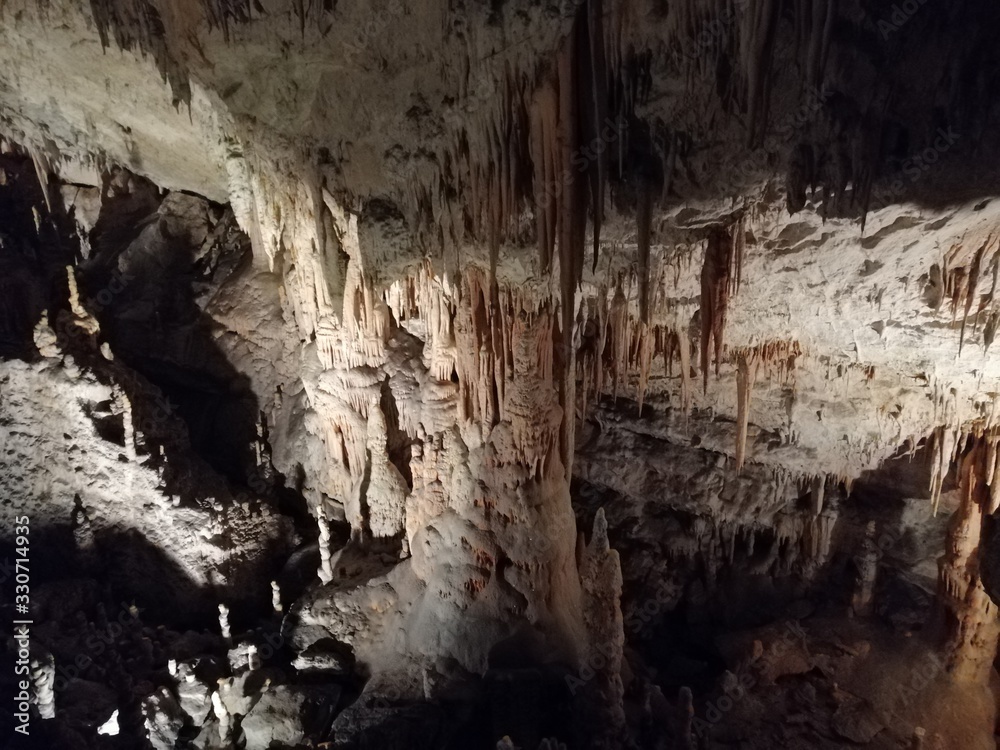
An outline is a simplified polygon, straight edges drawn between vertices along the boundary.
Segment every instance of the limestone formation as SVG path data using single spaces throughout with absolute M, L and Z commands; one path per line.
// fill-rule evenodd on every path
M 994 343 L 1000 324 L 1000 209 L 995 178 L 999 7 L 973 0 L 937 4 L 679 0 L 305 2 L 301 0 L 5 1 L 0 41 L 0 542 L 32 555 L 30 682 L 45 747 L 98 747 L 111 734 L 122 747 L 434 747 L 575 748 L 921 746 L 992 748 L 997 706 L 989 691 L 1000 625 L 992 595 L 1000 597 L 1000 364 Z
M 271 598 L 272 608 L 276 614 L 280 615 L 283 611 L 283 606 L 281 596 L 281 591 L 277 581 L 271 581 Z
M 55 662 L 52 654 L 46 654 L 40 658 L 32 660 L 30 666 L 35 702 L 39 716 L 43 719 L 51 719 L 55 717 Z
M 220 631 L 222 638 L 228 643 L 232 643 L 232 638 L 229 621 L 229 608 L 224 604 L 220 603 L 218 606 L 218 616 Z

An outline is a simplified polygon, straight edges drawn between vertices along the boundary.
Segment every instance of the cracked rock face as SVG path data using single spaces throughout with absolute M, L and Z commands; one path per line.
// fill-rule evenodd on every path
M 586 0 L 577 3 L 325 2 L 10 0 L 0 21 L 0 536 L 5 650 L 16 659 L 14 566 L 29 518 L 31 631 L 26 713 L 0 721 L 17 747 L 146 748 L 993 748 L 996 716 L 998 455 L 1000 211 L 995 178 L 999 10 L 981 3 Z

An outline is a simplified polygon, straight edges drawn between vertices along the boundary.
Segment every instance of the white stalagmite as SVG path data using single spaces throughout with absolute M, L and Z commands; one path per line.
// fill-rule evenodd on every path
M 78 289 L 75 274 L 72 266 L 66 266 L 67 278 L 69 290 L 69 304 L 77 326 L 81 328 L 89 335 L 94 335 L 98 333 L 100 329 L 97 320 L 84 308 L 80 302 Z
M 136 444 L 133 417 L 132 405 L 130 400 L 126 394 L 120 389 L 118 389 L 116 395 L 120 403 L 123 423 L 125 449 L 127 457 L 133 461 L 136 459 Z
M 219 616 L 220 631 L 223 638 L 228 644 L 232 642 L 229 619 L 229 612 L 228 607 L 224 604 L 220 603 L 218 606 Z
M 42 719 L 51 719 L 55 717 L 55 665 L 53 655 L 46 652 L 42 657 L 32 658 L 30 665 L 32 681 L 36 703 L 39 715 Z
M 319 537 L 318 541 L 321 560 L 321 564 L 317 574 L 323 584 L 330 583 L 333 577 L 333 571 L 331 559 L 330 543 L 331 535 L 329 522 L 326 516 L 325 508 L 322 504 L 317 507 L 316 516 L 319 529 Z
M 387 449 L 388 431 L 385 415 L 377 402 L 373 402 L 369 407 L 367 438 L 367 447 L 369 459 L 369 473 L 366 491 L 366 503 L 368 511 L 368 527 L 373 537 L 392 537 L 402 532 L 404 527 L 404 514 L 406 497 L 409 491 L 405 480 L 397 467 L 391 463 Z
M 231 718 L 228 711 L 225 706 L 218 691 L 214 691 L 211 697 L 212 705 L 215 716 L 219 724 L 218 728 L 220 741 L 225 745 L 230 742 Z
M 271 582 L 271 595 L 272 607 L 275 613 L 280 614 L 283 612 L 283 607 L 281 597 L 281 593 L 279 585 L 277 581 L 273 580 Z
M 250 671 L 255 671 L 260 669 L 261 665 L 257 647 L 252 644 L 247 647 L 247 666 Z
M 119 732 L 119 724 L 118 720 L 119 714 L 119 710 L 116 708 L 107 721 L 106 721 L 97 728 L 97 733 L 101 735 L 112 736 L 117 736 Z
M 49 325 L 49 321 L 47 313 L 43 311 L 40 318 L 33 331 L 33 339 L 36 347 L 42 356 L 52 358 L 60 356 L 61 352 L 58 343 L 58 338 L 56 334 Z

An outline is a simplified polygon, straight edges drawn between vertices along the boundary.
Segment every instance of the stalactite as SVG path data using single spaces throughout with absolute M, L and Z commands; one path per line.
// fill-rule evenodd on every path
M 749 420 L 750 397 L 760 368 L 764 368 L 769 377 L 775 377 L 781 382 L 785 382 L 794 371 L 797 359 L 802 353 L 797 341 L 770 341 L 754 346 L 735 349 L 730 353 L 737 366 L 737 433 L 735 461 L 737 474 L 742 468 L 745 460 Z
M 959 445 L 958 430 L 948 427 L 939 427 L 934 430 L 933 441 L 930 486 L 932 511 L 935 516 L 939 507 L 942 487 Z
M 805 0 L 800 3 L 799 11 L 800 15 L 805 15 L 805 7 L 809 8 L 811 20 L 811 27 L 808 33 L 808 44 L 806 72 L 806 76 L 809 83 L 814 89 L 819 90 L 823 83 L 824 71 L 828 54 L 831 35 L 835 14 L 836 0 Z
M 735 469 L 738 474 L 742 470 L 745 460 L 749 418 L 750 395 L 756 378 L 759 362 L 757 357 L 744 355 L 739 357 L 737 365 L 737 387 L 738 403 L 737 426 L 737 438 L 735 460 Z
M 651 229 L 653 196 L 651 187 L 646 181 L 642 181 L 639 190 L 638 215 L 638 282 L 640 319 L 643 324 L 649 324 L 649 274 Z
M 681 330 L 677 332 L 677 337 L 681 374 L 681 393 L 682 407 L 686 415 L 690 414 L 692 394 L 691 384 L 690 339 L 686 330 Z
M 614 293 L 608 318 L 612 351 L 612 388 L 613 398 L 617 399 L 619 391 L 620 379 L 624 377 L 627 371 L 627 357 L 628 305 L 620 279 Z
M 638 355 L 639 367 L 638 396 L 638 412 L 641 416 L 652 365 L 653 353 L 655 343 L 646 323 L 639 323 L 637 333 L 639 340 L 639 350 Z
M 704 390 L 707 391 L 710 363 L 710 352 L 714 342 L 715 368 L 717 376 L 722 357 L 724 329 L 729 298 L 733 247 L 732 237 L 724 228 L 717 226 L 711 230 L 706 244 L 704 261 L 701 274 L 701 332 L 700 351 Z
M 575 423 L 575 353 L 572 343 L 575 314 L 575 295 L 580 273 L 582 272 L 585 208 L 577 174 L 574 170 L 567 170 L 560 209 L 558 245 L 560 266 L 561 322 L 560 334 L 562 339 L 561 356 L 560 403 L 564 410 L 561 443 L 561 455 L 568 474 L 572 469 Z M 579 146 L 579 101 L 577 95 L 579 80 L 579 54 L 574 33 L 565 41 L 558 57 L 560 142 L 563 165 L 570 165 Z
M 534 173 L 533 178 L 535 197 L 535 216 L 540 268 L 544 272 L 549 270 L 553 258 L 556 239 L 556 231 L 562 187 L 559 182 L 561 171 L 559 164 L 561 154 L 558 147 L 558 102 L 557 81 L 552 75 L 543 80 L 534 93 L 531 105 L 530 149 Z
M 732 229 L 732 238 L 733 246 L 730 258 L 731 266 L 731 274 L 732 294 L 738 294 L 742 283 L 742 270 L 744 261 L 745 249 L 745 215 L 741 215 L 736 221 Z
M 824 508 L 824 504 L 826 484 L 826 475 L 820 474 L 813 479 L 812 486 L 810 491 L 813 516 L 819 516 L 822 512 Z
M 990 293 L 981 304 L 977 293 L 982 273 L 985 256 L 993 242 L 994 235 L 990 234 L 969 259 L 965 252 L 965 242 L 954 243 L 945 255 L 938 274 L 943 285 L 943 296 L 949 298 L 953 324 L 957 320 L 959 311 L 963 311 L 960 325 L 959 356 L 962 350 L 969 316 L 973 314 L 973 307 L 975 303 L 973 330 L 977 330 L 980 315 L 984 307 L 992 306 L 996 289 L 997 258 L 996 254 L 991 262 L 994 272 L 994 278 Z M 987 349 L 995 334 L 996 326 L 991 317 L 987 319 L 986 329 L 984 333 L 984 345 Z
M 749 142 L 754 146 L 762 135 L 766 123 L 769 100 L 769 92 L 771 60 L 779 4 L 777 0 L 751 0 L 745 8 L 741 18 L 740 41 L 741 53 L 746 79 Z
M 103 49 L 107 49 L 113 40 L 119 49 L 135 51 L 143 56 L 151 55 L 164 80 L 171 86 L 175 106 L 180 103 L 191 104 L 191 90 L 188 71 L 182 60 L 171 54 L 162 18 L 156 3 L 146 0 L 91 0 L 90 7 Z

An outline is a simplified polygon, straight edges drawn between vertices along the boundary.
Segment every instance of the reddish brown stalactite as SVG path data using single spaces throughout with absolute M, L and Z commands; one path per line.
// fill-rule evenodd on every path
M 561 187 L 558 181 L 560 173 L 557 124 L 558 120 L 558 102 L 557 81 L 554 75 L 548 75 L 542 82 L 532 96 L 530 122 L 530 151 L 533 168 L 533 177 L 535 208 L 535 216 L 540 268 L 544 272 L 549 270 L 554 253 Z
M 566 169 L 560 208 L 558 249 L 560 264 L 561 321 L 560 332 L 562 343 L 560 401 L 564 411 L 561 435 L 561 456 L 568 474 L 571 470 L 575 427 L 575 354 L 572 341 L 573 335 L 578 267 L 582 260 L 583 226 L 585 215 L 582 210 L 578 177 L 574 171 Z M 561 137 L 561 160 L 564 165 L 569 165 L 578 146 L 576 86 L 578 81 L 577 68 L 578 63 L 575 35 L 571 35 L 564 43 L 559 55 L 558 65 L 559 79 L 559 126 Z

